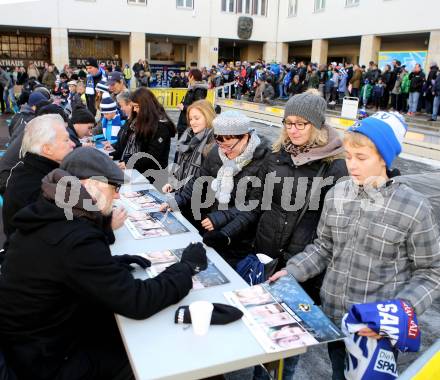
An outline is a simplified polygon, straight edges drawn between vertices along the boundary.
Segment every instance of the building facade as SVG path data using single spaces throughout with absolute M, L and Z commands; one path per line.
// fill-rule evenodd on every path
M 255 61 L 259 58 L 284 62 L 301 59 L 320 63 L 348 61 L 366 64 L 371 60 L 378 61 L 386 52 L 416 54 L 425 57 L 425 62 L 440 61 L 440 2 L 436 0 L 420 0 L 417 4 L 410 0 L 39 0 L 16 1 L 8 0 L 0 3 L 0 65 L 17 66 L 33 61 L 39 65 L 51 61 L 60 67 L 67 63 L 79 66 L 88 56 L 95 56 L 101 61 L 131 65 L 139 59 L 146 59 L 153 65 L 211 66 L 221 60 Z

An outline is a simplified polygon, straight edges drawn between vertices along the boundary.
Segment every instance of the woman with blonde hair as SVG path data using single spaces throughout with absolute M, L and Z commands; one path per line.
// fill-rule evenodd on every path
M 270 207 L 262 208 L 256 234 L 255 247 L 256 253 L 263 253 L 278 260 L 278 268 L 283 268 L 290 258 L 303 250 L 315 237 L 325 195 L 338 179 L 348 175 L 343 155 L 344 149 L 337 131 L 325 123 L 326 102 L 317 89 L 313 89 L 291 97 L 286 104 L 282 129 L 279 137 L 273 145 L 273 150 L 265 162 L 264 173 L 275 174 L 275 178 Z M 323 278 L 319 276 L 301 285 L 319 305 L 319 289 Z M 298 360 L 296 356 L 285 360 L 283 378 L 292 378 Z M 264 372 L 255 375 L 255 379 L 266 379 Z M 319 185 L 319 179 L 326 181 Z
M 213 136 L 212 123 L 216 115 L 212 104 L 206 100 L 200 100 L 191 104 L 187 110 L 187 122 L 189 126 L 184 132 L 177 143 L 176 150 L 176 164 L 177 168 L 173 171 L 175 181 L 184 181 L 193 177 L 198 177 L 200 172 L 201 165 L 211 149 L 213 142 Z M 163 192 L 171 192 L 175 188 L 174 184 L 166 184 L 163 188 Z

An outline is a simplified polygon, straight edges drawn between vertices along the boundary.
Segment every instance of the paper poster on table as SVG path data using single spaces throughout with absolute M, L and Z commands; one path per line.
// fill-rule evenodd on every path
M 142 239 L 166 236 L 189 232 L 189 231 L 175 216 L 172 212 L 168 211 L 164 213 L 160 212 L 133 211 L 128 214 L 125 224 L 135 239 Z
M 184 248 L 180 249 L 155 251 L 139 254 L 151 261 L 151 267 L 147 268 L 146 271 L 149 277 L 152 278 L 156 276 L 170 266 L 180 261 Z M 208 259 L 208 265 L 207 269 L 199 273 L 193 277 L 193 289 L 202 289 L 214 286 L 222 285 L 230 282 L 225 275 Z
M 344 335 L 340 330 L 322 311 L 312 300 L 293 277 L 288 275 L 273 283 L 264 283 L 240 290 L 223 293 L 229 302 L 243 311 L 244 315 L 243 320 L 247 326 L 266 352 L 275 352 L 308 346 L 343 339 Z
M 120 193 L 121 200 L 126 203 L 131 207 L 136 210 L 155 211 L 159 211 L 160 206 L 165 200 L 163 196 L 159 192 L 154 190 L 149 189 L 147 190 L 125 191 Z

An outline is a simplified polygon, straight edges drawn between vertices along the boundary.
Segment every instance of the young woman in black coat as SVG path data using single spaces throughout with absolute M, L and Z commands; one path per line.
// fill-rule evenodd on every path
M 171 138 L 175 136 L 175 126 L 161 105 L 151 91 L 146 88 L 141 87 L 134 91 L 130 96 L 131 105 L 132 109 L 131 116 L 127 123 L 127 135 L 123 137 L 126 140 L 124 149 L 120 158 L 119 166 L 123 169 L 127 167 L 133 168 L 148 177 L 152 176 L 150 170 L 165 169 L 168 165 L 168 159 L 170 148 Z M 149 157 L 144 157 L 146 152 Z

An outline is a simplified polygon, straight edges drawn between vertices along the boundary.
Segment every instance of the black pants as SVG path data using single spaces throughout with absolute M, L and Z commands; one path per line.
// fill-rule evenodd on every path
M 400 94 L 391 94 L 391 107 L 395 110 L 400 112 L 401 110 L 402 112 L 402 95 Z
M 0 104 L 1 112 L 4 113 L 6 108 L 6 103 L 5 103 L 3 98 L 4 88 L 1 84 L 0 86 Z
M 49 380 L 93 380 L 134 380 L 134 376 L 129 363 L 113 314 L 100 312 L 94 313 L 92 308 L 89 314 L 84 319 L 83 329 L 78 332 L 79 336 L 74 348 L 64 356 L 64 360 L 59 364 L 59 359 L 46 363 L 56 369 L 50 370 L 51 376 L 47 377 L 49 372 L 45 371 L 46 375 L 44 378 L 41 373 L 36 373 L 34 368 L 25 367 L 17 361 L 13 354 L 8 361 L 20 380 L 38 380 L 43 378 Z M 43 365 L 42 368 L 48 368 L 48 366 Z

